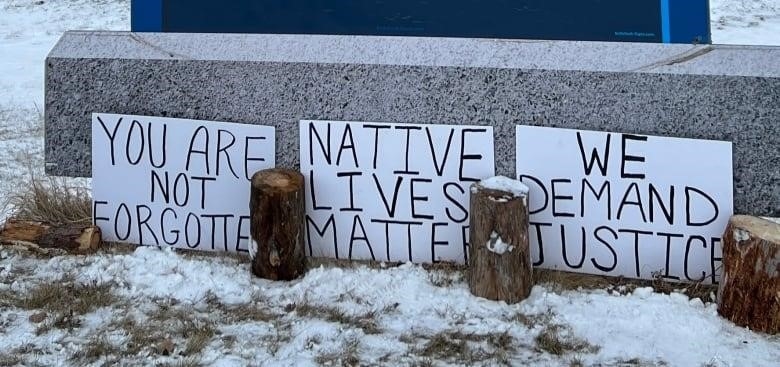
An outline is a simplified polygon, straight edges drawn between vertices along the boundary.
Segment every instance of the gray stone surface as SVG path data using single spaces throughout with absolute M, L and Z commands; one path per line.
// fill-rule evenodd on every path
M 47 172 L 54 175 L 90 176 L 90 116 L 92 112 L 121 113 L 266 124 L 277 126 L 277 164 L 298 167 L 298 119 L 313 119 L 491 125 L 495 126 L 497 174 L 514 175 L 514 125 L 523 124 L 730 141 L 734 142 L 735 212 L 780 217 L 780 61 L 780 48 L 545 41 L 379 37 L 292 36 L 288 35 L 136 34 L 120 32 L 68 32 L 55 47 L 46 60 L 46 150 Z

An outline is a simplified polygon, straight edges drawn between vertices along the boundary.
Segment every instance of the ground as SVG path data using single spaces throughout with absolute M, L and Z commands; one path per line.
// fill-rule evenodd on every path
M 90 256 L 47 254 L 11 247 L 0 247 L 0 366 L 140 365 L 217 366 L 271 365 L 480 365 L 605 366 L 777 366 L 780 359 L 780 338 L 749 331 L 719 318 L 707 291 L 692 299 L 689 293 L 626 284 L 579 287 L 550 278 L 540 282 L 527 301 L 514 305 L 471 297 L 461 269 L 427 269 L 409 264 L 398 266 L 313 266 L 303 279 L 291 283 L 267 281 L 251 277 L 246 257 L 182 253 L 162 249 L 113 246 Z M 0 0 L 0 200 L 8 197 L 43 171 L 43 58 L 65 29 L 100 29 L 121 30 L 129 28 L 129 0 Z M 780 0 L 711 0 L 713 39 L 716 43 L 780 45 Z M 68 180 L 68 185 L 88 185 L 88 180 Z

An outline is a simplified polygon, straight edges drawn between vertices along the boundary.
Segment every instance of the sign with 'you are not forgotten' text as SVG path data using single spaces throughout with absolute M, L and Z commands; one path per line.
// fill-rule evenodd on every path
M 468 216 L 470 184 L 494 174 L 493 127 L 480 126 L 377 123 L 330 121 L 300 121 L 300 161 L 307 188 L 306 244 L 309 255 L 340 258 L 422 262 L 449 261 L 464 262 L 468 240 Z
M 275 131 L 273 127 L 208 121 L 110 114 L 92 114 L 92 155 L 93 221 L 102 230 L 103 240 L 204 250 L 231 251 L 248 251 L 250 178 L 256 171 L 275 166 Z
M 673 280 L 717 283 L 721 258 L 721 237 L 733 210 L 732 195 L 732 147 L 730 142 L 697 140 L 627 134 L 524 126 L 516 126 L 517 177 L 529 187 L 530 236 L 534 265 L 559 270 L 647 279 L 658 277 Z

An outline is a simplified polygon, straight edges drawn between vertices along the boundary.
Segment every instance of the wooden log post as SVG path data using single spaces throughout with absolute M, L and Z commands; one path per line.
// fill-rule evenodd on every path
M 252 240 L 250 251 L 252 262 L 251 270 L 256 276 L 273 280 L 292 280 L 303 274 L 305 270 L 304 229 L 305 212 L 304 199 L 304 178 L 299 172 L 287 169 L 274 168 L 260 171 L 254 174 L 251 181 L 250 208 L 250 229 Z
M 58 225 L 35 221 L 8 219 L 5 224 L 0 230 L 0 242 L 44 249 L 59 249 L 77 253 L 94 251 L 99 248 L 102 242 L 100 228 L 86 224 L 64 224 Z
M 515 303 L 527 298 L 533 285 L 532 268 L 529 245 L 528 228 L 528 188 L 518 181 L 499 176 L 480 181 L 471 186 L 470 211 L 470 229 L 468 271 L 468 284 L 473 295 L 493 300 L 502 300 L 508 303 Z
M 723 237 L 723 252 L 722 261 L 724 265 L 723 272 L 718 292 L 718 311 L 720 315 L 741 326 L 747 326 L 753 330 L 774 334 L 780 332 L 780 224 L 752 216 L 737 215 L 731 218 Z

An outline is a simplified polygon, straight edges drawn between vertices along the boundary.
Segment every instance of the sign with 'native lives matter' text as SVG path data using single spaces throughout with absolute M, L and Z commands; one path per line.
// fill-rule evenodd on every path
M 530 236 L 534 265 L 559 270 L 648 279 L 659 277 L 671 280 L 717 283 L 721 265 L 721 237 L 733 210 L 732 194 L 732 146 L 730 142 L 698 140 L 627 134 L 524 126 L 516 126 L 517 177 L 529 187 Z
M 306 234 L 307 254 L 339 258 L 423 262 L 450 261 L 464 262 L 467 251 L 470 184 L 494 175 L 493 127 L 478 126 L 378 123 L 330 121 L 300 121 L 300 168 L 306 180 Z
M 109 114 L 92 114 L 92 155 L 93 221 L 102 230 L 103 240 L 204 250 L 229 251 L 248 251 L 250 178 L 256 171 L 273 167 L 275 163 L 275 129 L 267 126 L 168 118 Z

